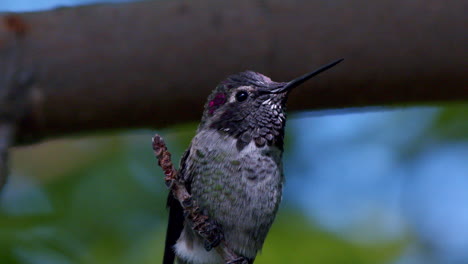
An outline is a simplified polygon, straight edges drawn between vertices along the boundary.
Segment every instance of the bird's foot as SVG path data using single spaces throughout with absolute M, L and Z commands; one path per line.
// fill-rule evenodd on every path
M 228 262 L 225 263 L 227 264 L 248 264 L 249 262 L 247 258 L 243 257 L 239 257 L 235 259 Z
M 209 222 L 209 223 L 203 231 L 206 235 L 207 233 L 207 238 L 204 243 L 204 247 L 206 251 L 209 251 L 214 248 L 218 246 L 224 239 L 224 234 L 221 228 L 216 222 L 212 221 Z

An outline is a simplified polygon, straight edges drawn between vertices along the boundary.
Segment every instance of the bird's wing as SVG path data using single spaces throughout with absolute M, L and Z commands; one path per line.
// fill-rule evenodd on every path
M 172 195 L 171 191 L 168 196 L 167 202 L 167 206 L 169 209 L 169 217 L 167 230 L 165 244 L 164 256 L 163 260 L 163 264 L 173 264 L 175 259 L 174 247 L 176 243 L 180 236 L 184 226 L 184 219 L 183 210 L 181 206 L 179 201 Z M 189 155 L 190 151 L 190 146 L 182 157 L 178 174 L 182 174 L 186 173 L 185 164 L 186 166 L 186 160 Z M 190 182 L 185 180 L 186 188 L 190 193 Z M 184 175 L 179 175 L 182 179 L 186 179 L 190 177 Z

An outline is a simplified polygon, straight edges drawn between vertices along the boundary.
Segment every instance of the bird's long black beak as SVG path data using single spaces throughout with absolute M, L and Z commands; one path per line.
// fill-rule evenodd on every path
M 291 81 L 287 83 L 283 86 L 279 88 L 270 91 L 270 93 L 280 93 L 291 90 L 296 87 L 300 85 L 311 78 L 331 68 L 339 63 L 345 59 L 340 59 L 333 62 L 323 66 L 319 68 L 312 72 L 306 74 Z

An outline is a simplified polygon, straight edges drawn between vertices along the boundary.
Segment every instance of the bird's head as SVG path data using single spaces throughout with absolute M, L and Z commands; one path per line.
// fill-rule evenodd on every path
M 202 120 L 199 129 L 214 129 L 234 137 L 238 139 L 237 148 L 242 149 L 252 141 L 259 147 L 267 145 L 276 145 L 282 149 L 284 132 L 284 127 L 286 119 L 285 109 L 288 96 L 293 89 L 314 76 L 338 64 L 343 59 L 341 59 L 324 66 L 310 73 L 304 75 L 289 82 L 274 82 L 270 78 L 259 73 L 248 71 L 230 76 L 219 84 L 209 96 L 204 111 Z

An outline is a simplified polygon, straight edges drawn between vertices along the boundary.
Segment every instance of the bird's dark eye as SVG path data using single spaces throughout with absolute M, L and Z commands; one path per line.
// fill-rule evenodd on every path
M 237 101 L 241 102 L 246 100 L 248 97 L 248 93 L 245 91 L 239 91 L 235 96 Z

